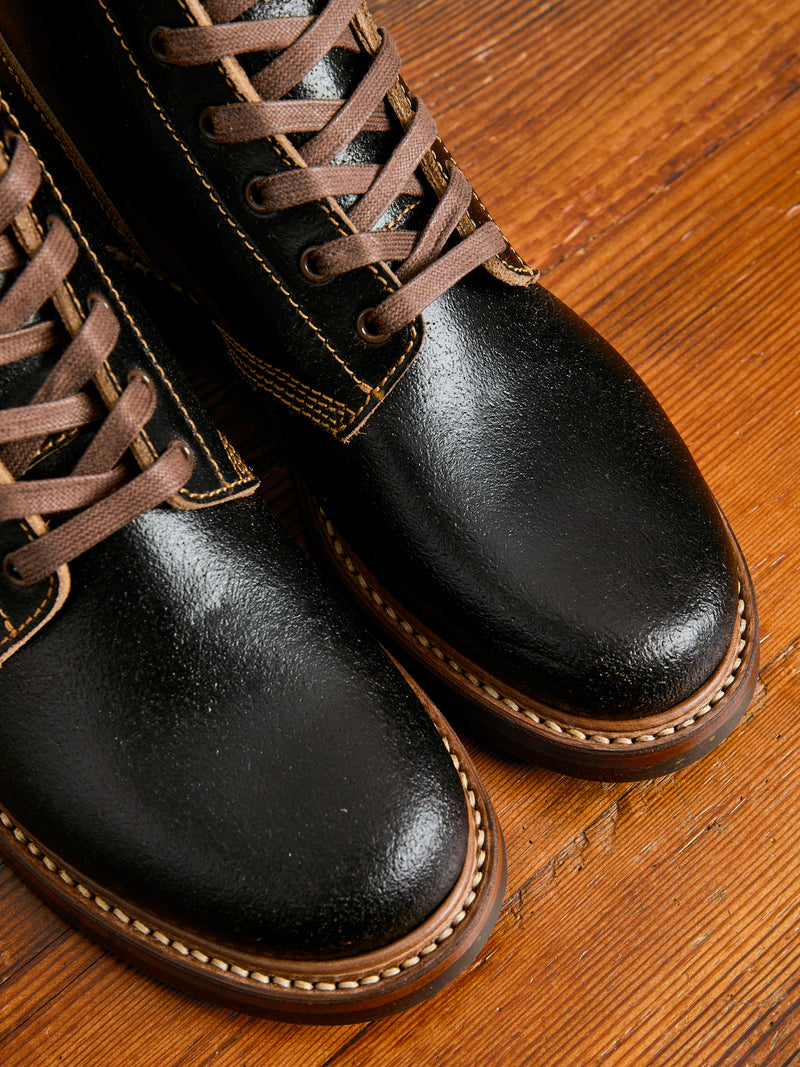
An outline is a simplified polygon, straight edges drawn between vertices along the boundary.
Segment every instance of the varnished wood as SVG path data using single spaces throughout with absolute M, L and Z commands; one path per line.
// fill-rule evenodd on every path
M 517 249 L 544 272 L 544 282 L 598 327 L 641 372 L 681 431 L 734 526 L 754 574 L 762 624 L 762 681 L 751 714 L 719 751 L 678 775 L 634 785 L 579 782 L 515 761 L 466 735 L 504 826 L 509 850 L 509 894 L 496 931 L 473 969 L 432 1001 L 392 1020 L 334 1028 L 283 1026 L 203 1005 L 140 976 L 65 927 L 5 870 L 0 868 L 0 1061 L 7 1065 L 130 1065 L 134 1067 L 339 1067 L 585 1065 L 703 1067 L 787 1064 L 800 1051 L 800 830 L 796 813 L 800 774 L 800 228 L 799 0 L 752 0 L 748 5 L 575 0 L 554 4 L 524 0 L 377 0 L 373 7 L 401 44 L 407 78 L 437 114 L 442 134 Z M 265 477 L 268 494 L 291 529 L 298 530 L 291 485 L 261 408 L 245 388 L 206 368 L 198 379 L 222 427 Z

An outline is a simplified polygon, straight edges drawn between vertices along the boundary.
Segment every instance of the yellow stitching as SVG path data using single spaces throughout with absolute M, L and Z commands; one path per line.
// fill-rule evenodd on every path
M 55 436 L 46 441 L 37 451 L 27 467 L 28 472 L 52 452 L 66 445 L 76 437 L 79 431 L 78 429 L 73 429 L 62 433 Z
M 34 154 L 55 195 L 71 222 L 85 250 L 90 256 L 109 289 L 116 299 L 129 325 L 134 332 L 160 374 L 165 385 L 185 417 L 222 483 L 222 491 L 235 488 L 247 480 L 240 478 L 233 482 L 228 482 L 223 475 L 208 446 L 183 405 L 171 382 L 150 349 L 117 290 L 111 282 L 84 236 L 80 227 L 62 196 L 52 177 L 5 100 L 0 97 L 0 102 L 12 118 Z M 219 495 L 220 489 L 197 494 L 181 488 L 179 494 L 194 499 L 204 499 Z M 105 367 L 119 394 L 122 390 L 116 375 L 107 362 Z M 146 431 L 142 429 L 141 434 L 154 457 L 157 453 Z M 64 281 L 78 309 L 82 306 L 68 280 Z M 42 234 L 42 226 L 32 209 L 31 216 Z
M 299 305 L 271 270 L 255 248 L 224 208 L 184 144 L 178 136 L 161 108 L 108 10 L 103 0 L 98 0 L 105 14 L 153 104 L 159 116 L 184 154 L 222 216 L 241 239 L 268 276 L 284 295 L 292 306 L 316 335 L 319 340 L 352 379 L 361 386 L 369 390 L 370 386 L 360 380 L 347 365 L 324 336 L 316 325 L 303 311 Z
M 243 362 L 236 354 L 232 359 L 242 375 L 257 385 L 263 387 L 272 395 L 292 409 L 307 415 L 313 421 L 332 430 L 336 429 L 341 424 L 328 414 L 310 407 L 304 402 L 302 397 L 283 387 L 271 381 L 267 375 L 261 375 Z
M 240 476 L 245 477 L 254 478 L 253 474 L 244 462 L 237 451 L 230 443 L 227 438 L 221 431 L 217 431 L 229 460 L 234 468 Z
M 416 198 L 383 228 L 383 232 L 387 232 L 395 228 L 422 202 L 422 198 Z
M 350 409 L 343 403 L 328 396 L 324 393 L 307 385 L 299 380 L 294 378 L 285 371 L 264 362 L 254 355 L 243 345 L 226 332 L 219 324 L 215 323 L 216 327 L 225 341 L 239 350 L 242 356 L 246 358 L 258 367 L 265 367 L 274 375 L 282 378 L 293 385 L 298 390 L 312 395 L 319 398 L 318 407 L 323 407 L 327 404 L 341 409 L 343 413 L 352 413 Z
M 405 958 L 396 965 L 377 973 L 350 980 L 323 980 L 311 981 L 277 975 L 268 975 L 233 964 L 190 947 L 149 926 L 110 904 L 74 878 L 28 837 L 1 807 L 0 822 L 19 845 L 24 847 L 52 876 L 56 877 L 82 898 L 97 907 L 107 919 L 115 918 L 120 923 L 153 940 L 163 948 L 171 949 L 182 957 L 255 982 L 259 985 L 266 985 L 327 993 L 374 985 L 398 976 L 419 963 L 453 935 L 456 927 L 464 921 L 477 898 L 479 888 L 484 876 L 483 868 L 486 861 L 485 832 L 482 826 L 483 819 L 477 804 L 474 790 L 447 738 L 439 734 L 462 783 L 472 814 L 476 837 L 475 873 L 459 910 L 439 933 L 415 955 Z
M 106 244 L 103 250 L 130 272 L 136 271 L 146 277 L 152 277 L 162 284 L 181 294 L 187 295 L 186 291 L 151 262 L 144 263 L 132 255 L 113 245 Z
M 18 627 L 14 630 L 6 637 L 0 640 L 0 646 L 12 640 L 16 640 L 35 619 L 40 615 L 47 605 L 48 601 L 51 600 L 55 589 L 55 581 L 52 574 L 49 579 L 48 590 L 42 602 L 34 612 Z
M 657 731 L 653 734 L 615 734 L 611 737 L 598 734 L 588 734 L 572 726 L 557 722 L 551 718 L 543 718 L 531 709 L 526 709 L 509 697 L 503 695 L 493 686 L 480 680 L 460 663 L 418 631 L 371 586 L 352 558 L 346 553 L 342 542 L 322 509 L 318 505 L 317 510 L 323 522 L 323 528 L 336 553 L 342 560 L 348 573 L 354 576 L 361 589 L 370 593 L 371 599 L 390 620 L 391 624 L 416 640 L 425 650 L 430 652 L 445 667 L 458 674 L 472 687 L 494 700 L 500 702 L 509 710 L 526 718 L 556 734 L 565 734 L 578 740 L 621 745 L 648 742 L 671 735 L 692 725 L 711 711 L 714 705 L 725 696 L 725 692 L 733 683 L 743 660 L 746 639 L 741 635 L 732 671 L 707 703 L 691 717 Z M 739 633 L 744 636 L 747 626 L 744 600 L 740 598 L 738 604 Z
M 362 406 L 358 409 L 350 420 L 342 425 L 341 429 L 344 429 L 354 424 L 370 404 L 373 399 L 379 402 L 383 399 L 382 388 L 404 362 L 414 346 L 417 336 L 417 330 L 416 321 L 411 324 L 411 336 L 408 344 L 405 350 L 398 360 L 385 376 L 372 391 L 372 395 L 366 399 Z
M 29 625 L 40 615 L 47 605 L 47 602 L 52 598 L 55 588 L 55 575 L 50 575 L 48 589 L 43 601 L 27 619 L 16 628 L 12 626 L 8 635 L 0 640 L 0 647 L 9 642 L 14 640 L 22 634 Z M 36 537 L 24 522 L 20 522 L 20 525 L 30 542 L 36 541 Z M 0 611 L 6 620 L 10 621 L 5 613 L 0 606 Z
M 308 400 L 293 390 L 274 382 L 269 373 L 273 370 L 267 364 L 258 369 L 247 362 L 244 352 L 232 347 L 230 354 L 232 360 L 242 375 L 252 381 L 256 385 L 264 388 L 291 409 L 305 415 L 313 421 L 334 433 L 338 432 L 344 424 L 341 419 L 337 421 L 333 414 L 326 411 L 314 401 Z
M 0 615 L 2 618 L 6 629 L 10 638 L 15 637 L 17 633 L 10 618 L 3 609 L 1 604 L 0 606 Z

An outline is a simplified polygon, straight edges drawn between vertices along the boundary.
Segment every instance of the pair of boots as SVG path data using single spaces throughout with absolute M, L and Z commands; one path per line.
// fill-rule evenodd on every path
M 357 0 L 154 0 L 146 5 L 100 0 L 46 6 L 7 0 L 0 7 L 0 399 L 0 849 L 40 894 L 87 931 L 160 978 L 230 1006 L 300 1021 L 354 1021 L 405 1008 L 438 989 L 471 962 L 490 933 L 503 899 L 506 857 L 496 817 L 462 744 L 411 675 L 467 713 L 476 728 L 511 751 L 572 775 L 605 779 L 649 778 L 680 768 L 721 742 L 742 716 L 755 687 L 758 641 L 753 587 L 734 538 L 682 442 L 646 388 L 613 349 L 543 288 L 508 244 L 438 138 L 427 108 L 406 89 L 394 43 Z M 253 494 L 258 481 L 207 417 L 180 372 L 194 360 L 191 339 L 176 329 L 167 345 L 107 245 L 163 272 L 198 300 L 244 377 L 265 395 L 293 461 L 310 537 L 361 612 L 335 594 Z M 363 623 L 369 615 L 397 654 L 392 662 Z

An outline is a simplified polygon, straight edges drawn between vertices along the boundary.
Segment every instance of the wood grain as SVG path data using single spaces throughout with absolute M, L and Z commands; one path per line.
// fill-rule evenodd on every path
M 465 735 L 505 828 L 509 852 L 509 891 L 496 932 L 471 970 L 432 1001 L 390 1021 L 333 1028 L 279 1025 L 200 1004 L 138 975 L 62 925 L 6 870 L 0 869 L 0 1058 L 7 1066 L 52 1065 L 368 1067 L 516 1065 L 714 1067 L 781 1067 L 800 1053 L 800 830 L 796 812 L 800 778 L 800 64 L 800 0 L 643 4 L 628 0 L 543 0 L 378 0 L 373 8 L 401 45 L 407 78 L 433 109 L 448 144 L 517 248 L 544 272 L 544 282 L 585 316 L 623 352 L 655 392 L 687 441 L 735 529 L 754 573 L 762 623 L 762 671 L 758 698 L 744 723 L 717 753 L 677 775 L 631 786 L 578 782 L 515 761 Z M 266 494 L 293 532 L 299 529 L 291 482 L 260 405 L 220 364 L 196 369 L 196 381 L 221 426 L 264 477 Z

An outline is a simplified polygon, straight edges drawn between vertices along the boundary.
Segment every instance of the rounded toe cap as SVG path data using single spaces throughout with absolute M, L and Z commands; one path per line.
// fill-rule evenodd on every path
M 376 950 L 417 929 L 448 897 L 466 864 L 471 830 L 466 797 L 442 737 L 417 695 L 349 609 L 331 594 L 294 548 L 271 532 L 264 511 L 242 504 L 211 513 L 152 512 L 75 562 L 73 591 L 58 620 L 4 666 L 4 712 L 0 761 L 7 809 L 38 841 L 101 890 L 181 935 L 281 958 L 330 960 Z
M 471 277 L 469 286 L 456 287 L 426 312 L 426 338 L 419 356 L 348 452 L 321 449 L 323 473 L 312 485 L 333 525 L 369 574 L 441 644 L 446 658 L 501 693 L 520 694 L 545 706 L 589 718 L 632 719 L 662 713 L 688 699 L 716 671 L 735 636 L 740 562 L 730 533 L 689 452 L 662 409 L 630 366 L 588 325 L 542 288 L 512 289 L 487 278 Z M 486 330 L 486 306 L 492 307 L 492 329 Z

